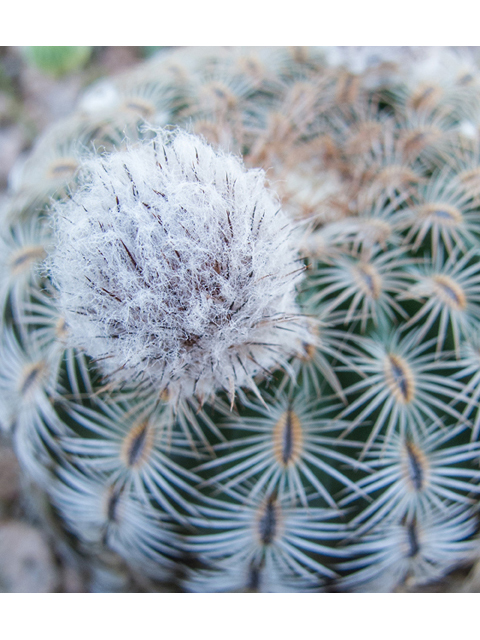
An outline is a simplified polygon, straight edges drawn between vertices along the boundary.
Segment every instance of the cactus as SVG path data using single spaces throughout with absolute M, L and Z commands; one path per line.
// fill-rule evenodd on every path
M 128 74 L 100 82 L 85 93 L 75 114 L 46 132 L 15 176 L 12 194 L 2 214 L 2 314 L 1 426 L 11 437 L 24 473 L 47 496 L 46 522 L 91 569 L 91 589 L 176 589 L 187 591 L 385 591 L 424 586 L 478 559 L 480 315 L 480 71 L 473 61 L 443 49 L 425 60 L 378 61 L 354 72 L 324 48 L 211 48 L 193 52 L 189 49 L 156 55 Z
M 86 64 L 92 53 L 92 47 L 86 46 L 29 46 L 23 48 L 22 52 L 24 57 L 31 65 L 52 76 L 59 77 L 67 73 L 81 68 Z

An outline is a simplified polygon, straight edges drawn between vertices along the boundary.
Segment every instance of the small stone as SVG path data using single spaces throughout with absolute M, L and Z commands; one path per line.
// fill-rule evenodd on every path
M 58 574 L 51 551 L 46 541 L 38 529 L 24 522 L 11 520 L 0 524 L 0 591 L 14 593 L 50 593 L 55 591 L 58 583 Z
M 0 502 L 10 502 L 14 500 L 19 496 L 20 488 L 20 476 L 19 478 L 20 468 L 17 459 L 12 449 L 5 446 L 0 446 Z
M 84 578 L 81 573 L 77 568 L 70 565 L 64 565 L 62 572 L 62 591 L 66 593 L 83 593 L 87 591 Z
M 114 46 L 110 46 L 104 48 L 100 55 L 100 65 L 105 69 L 108 74 L 113 74 L 121 72 L 121 71 L 138 63 L 140 52 L 138 47 Z

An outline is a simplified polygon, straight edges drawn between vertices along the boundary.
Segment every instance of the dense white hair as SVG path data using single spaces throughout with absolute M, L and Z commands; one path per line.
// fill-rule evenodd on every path
M 69 326 L 71 344 L 84 350 L 95 359 L 114 383 L 146 381 L 173 400 L 194 395 L 202 400 L 221 388 L 233 395 L 238 386 L 254 386 L 253 376 L 283 364 L 309 336 L 295 304 L 295 283 L 302 270 L 295 247 L 294 228 L 271 191 L 266 188 L 263 170 L 246 170 L 238 158 L 215 150 L 199 138 L 183 131 L 167 132 L 158 130 L 150 140 L 109 155 L 88 160 L 83 169 L 82 186 L 76 194 L 56 207 L 56 247 L 49 261 L 51 274 L 59 293 L 59 303 Z

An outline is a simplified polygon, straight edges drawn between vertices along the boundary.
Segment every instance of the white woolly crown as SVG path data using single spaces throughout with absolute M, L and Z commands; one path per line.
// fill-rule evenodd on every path
M 172 132 L 156 131 L 154 139 L 85 163 L 82 186 L 72 198 L 56 206 L 56 248 L 49 260 L 52 278 L 59 292 L 59 303 L 68 323 L 71 345 L 85 349 L 114 383 L 147 381 L 160 392 L 166 390 L 173 401 L 194 395 L 202 399 L 223 388 L 232 396 L 237 386 L 254 386 L 253 377 L 284 362 L 308 336 L 295 302 L 295 284 L 301 270 L 292 236 L 294 229 L 273 194 L 265 187 L 265 176 L 262 170 L 246 170 L 239 158 L 215 151 L 198 137 L 180 131 Z

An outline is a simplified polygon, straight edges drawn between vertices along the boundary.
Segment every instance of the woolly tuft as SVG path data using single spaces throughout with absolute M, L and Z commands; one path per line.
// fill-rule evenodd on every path
M 257 374 L 284 365 L 289 356 L 299 351 L 301 342 L 308 339 L 308 331 L 295 303 L 296 284 L 302 270 L 294 244 L 295 229 L 266 185 L 263 170 L 246 170 L 239 158 L 216 151 L 199 138 L 181 131 L 168 132 L 158 130 L 151 139 L 112 154 L 85 161 L 79 189 L 70 199 L 56 205 L 56 248 L 47 263 L 59 296 L 59 304 L 68 324 L 71 345 L 85 349 L 113 384 L 139 382 L 152 385 L 172 402 L 194 395 L 201 401 L 223 388 L 232 400 L 237 387 L 248 386 L 255 390 L 253 379 Z

